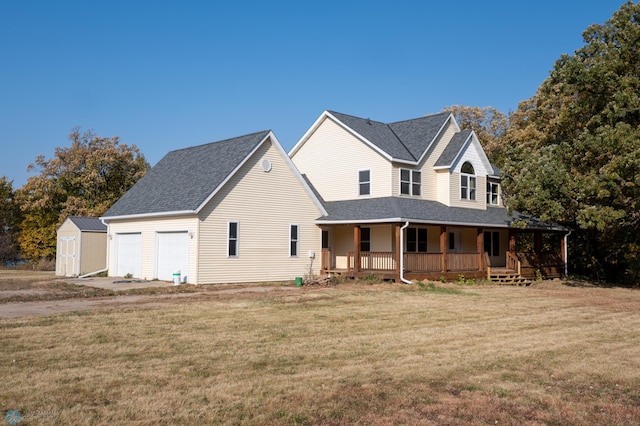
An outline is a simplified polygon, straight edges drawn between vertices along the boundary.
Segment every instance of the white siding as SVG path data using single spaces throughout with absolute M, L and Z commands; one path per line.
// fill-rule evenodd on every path
M 474 143 L 470 144 L 454 167 L 450 180 L 450 206 L 479 209 L 486 209 L 486 178 L 487 174 L 493 172 L 486 169 L 476 146 Z M 476 179 L 476 201 L 461 199 L 460 186 L 460 170 L 463 164 L 468 161 L 474 168 Z
M 438 172 L 433 169 L 435 163 L 440 157 L 442 153 L 456 132 L 455 126 L 449 121 L 439 137 L 436 141 L 433 149 L 425 160 L 422 166 L 423 174 L 423 199 L 434 200 L 442 202 L 441 199 L 448 199 L 448 195 L 443 197 L 440 193 L 441 188 L 438 173 Z
M 141 278 L 150 280 L 156 278 L 156 256 L 157 232 L 189 232 L 194 238 L 190 238 L 189 251 L 189 264 L 187 276 L 189 283 L 198 283 L 197 272 L 197 253 L 198 221 L 195 215 L 190 217 L 176 217 L 129 220 L 114 220 L 109 223 L 108 233 L 109 253 L 109 276 L 116 276 L 115 239 L 118 233 L 142 233 L 142 261 Z
M 341 127 L 332 120 L 327 117 L 293 156 L 292 159 L 300 172 L 306 175 L 323 198 L 327 201 L 354 199 L 359 198 L 358 185 L 358 170 L 371 170 L 371 192 L 370 197 L 382 197 L 394 195 L 398 190 L 392 187 L 392 183 L 394 168 L 388 160 Z
M 200 283 L 224 283 L 292 280 L 309 272 L 310 266 L 315 274 L 319 272 L 321 247 L 321 228 L 315 225 L 315 220 L 321 213 L 280 153 L 270 142 L 266 142 L 244 165 L 200 213 L 199 270 L 198 278 Z M 229 221 L 239 222 L 238 257 L 228 257 L 227 245 Z M 299 257 L 289 257 L 289 224 L 299 224 Z M 272 164 L 271 171 L 265 172 L 260 165 L 263 158 L 269 159 Z M 310 250 L 317 255 L 312 261 L 309 257 Z M 354 187 L 357 187 L 357 176 L 355 176 Z
M 452 194 L 450 188 L 450 184 L 451 176 L 448 170 L 441 170 L 436 173 L 437 198 L 436 201 L 449 206 L 451 205 L 451 200 Z

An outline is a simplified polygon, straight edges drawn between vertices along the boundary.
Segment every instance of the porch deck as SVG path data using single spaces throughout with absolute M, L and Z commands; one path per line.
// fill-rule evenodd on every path
M 450 253 L 404 253 L 402 265 L 404 269 L 404 277 L 410 280 L 428 279 L 433 280 L 454 280 L 463 274 L 466 278 L 485 279 L 492 279 L 492 276 L 521 276 L 525 278 L 532 279 L 541 273 L 550 278 L 561 276 L 563 265 L 558 255 L 550 254 L 544 257 L 538 255 L 534 257 L 529 253 L 506 253 L 506 266 L 492 267 L 487 253 L 474 252 L 460 253 L 452 252 Z M 327 267 L 333 264 L 330 251 L 323 251 L 322 266 L 322 273 L 342 275 L 353 278 L 358 278 L 374 275 L 384 279 L 400 280 L 400 265 L 395 252 L 347 252 L 345 267 Z

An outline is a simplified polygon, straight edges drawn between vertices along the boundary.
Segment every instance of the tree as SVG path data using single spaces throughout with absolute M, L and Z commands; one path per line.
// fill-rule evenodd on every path
M 473 107 L 458 105 L 444 107 L 444 111 L 453 113 L 460 127 L 472 129 L 476 134 L 490 160 L 501 165 L 504 154 L 504 145 L 503 143 L 504 135 L 508 127 L 508 117 L 503 113 L 497 109 L 489 106 L 485 107 Z
M 55 256 L 56 236 L 57 227 L 69 216 L 100 216 L 138 180 L 147 172 L 150 166 L 135 145 L 120 144 L 118 136 L 109 138 L 99 137 L 92 130 L 82 133 L 76 127 L 69 135 L 70 147 L 58 147 L 52 160 L 39 155 L 28 170 L 40 170 L 38 175 L 30 177 L 25 185 L 18 191 L 17 195 L 24 214 L 19 241 L 23 256 L 34 262 L 43 258 L 51 259 Z
M 21 215 L 15 200 L 15 195 L 13 189 L 13 182 L 7 180 L 6 176 L 0 177 L 0 264 L 11 262 L 15 262 L 18 258 L 18 254 L 17 233 Z
M 572 245 L 573 268 L 576 272 L 612 280 L 630 279 L 637 280 L 640 274 L 640 6 L 628 1 L 604 25 L 592 25 L 583 34 L 585 45 L 572 55 L 562 55 L 532 98 L 521 103 L 510 119 L 510 126 L 505 136 L 509 159 L 504 167 L 506 196 L 510 207 L 570 226 L 575 230 Z

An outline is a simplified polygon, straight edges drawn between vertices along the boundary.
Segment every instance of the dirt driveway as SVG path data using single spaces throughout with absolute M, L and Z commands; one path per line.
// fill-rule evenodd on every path
M 200 286 L 186 285 L 174 286 L 171 282 L 159 281 L 149 281 L 109 277 L 71 278 L 58 278 L 53 273 L 41 272 L 0 270 L 0 319 L 7 319 L 38 315 L 46 315 L 87 310 L 130 307 L 152 307 L 174 302 L 178 299 L 188 300 L 199 298 L 242 293 L 260 293 L 276 291 L 299 291 L 299 287 L 280 285 L 206 285 Z M 7 303 L 1 303 L 5 299 Z

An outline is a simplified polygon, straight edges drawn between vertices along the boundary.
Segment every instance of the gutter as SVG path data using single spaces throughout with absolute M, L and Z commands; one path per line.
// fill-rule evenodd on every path
M 406 221 L 404 227 L 403 225 L 400 229 L 400 279 L 403 283 L 408 284 L 413 284 L 412 282 L 404 278 L 404 253 L 403 251 L 404 243 L 403 239 L 404 231 L 409 225 L 409 221 Z
M 107 240 L 106 261 L 106 268 L 79 276 L 80 279 L 99 274 L 100 273 L 108 271 L 109 267 L 109 236 L 108 232 L 107 233 Z M 100 221 L 107 227 L 107 231 L 108 231 L 108 224 L 105 222 L 105 218 L 103 217 L 99 217 Z

